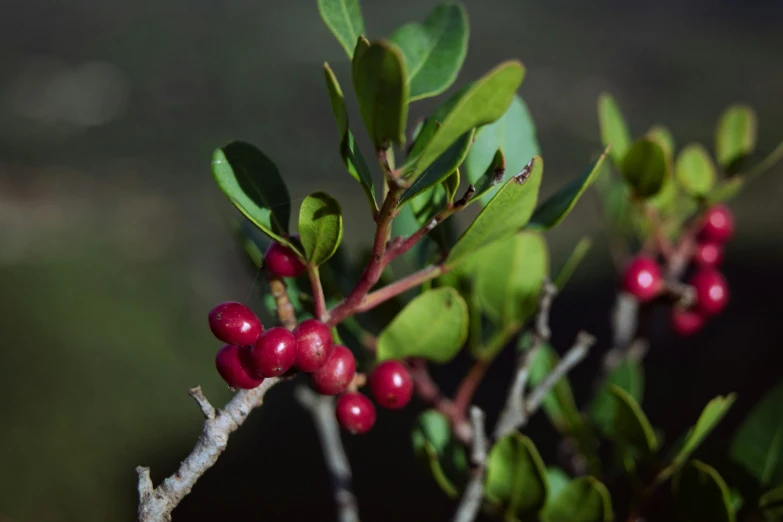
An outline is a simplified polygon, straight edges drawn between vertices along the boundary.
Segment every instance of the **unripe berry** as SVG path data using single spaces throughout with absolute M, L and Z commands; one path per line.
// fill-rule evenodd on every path
M 264 379 L 253 376 L 249 370 L 248 357 L 249 359 L 249 348 L 226 344 L 217 352 L 216 359 L 216 367 L 218 372 L 227 384 L 232 388 L 245 389 L 251 389 L 256 387 L 262 383 Z
M 240 346 L 249 346 L 255 343 L 263 329 L 262 323 L 254 313 L 246 306 L 237 302 L 223 302 L 214 307 L 209 313 L 209 325 L 212 332 L 217 338 L 225 343 Z
M 671 320 L 672 327 L 676 333 L 682 336 L 689 336 L 697 332 L 704 326 L 706 319 L 701 314 L 696 311 L 690 310 L 684 310 L 673 306 Z
M 626 269 L 623 278 L 623 286 L 626 291 L 638 299 L 643 302 L 649 301 L 658 295 L 661 289 L 661 276 L 659 268 L 655 260 L 650 257 L 643 255 L 639 255 L 633 259 Z
M 717 314 L 725 307 L 728 302 L 729 296 L 728 286 L 724 278 L 717 270 L 704 268 L 696 272 L 690 279 L 689 284 L 695 288 L 696 298 L 695 309 L 702 315 L 706 317 L 712 316 Z
M 306 271 L 306 267 L 293 251 L 287 247 L 277 242 L 272 242 L 268 248 L 265 254 L 263 263 L 265 268 L 272 274 L 281 277 L 297 277 Z
M 374 369 L 370 377 L 370 384 L 373 396 L 378 404 L 387 408 L 394 409 L 398 409 L 403 407 L 410 401 L 413 391 L 413 383 L 409 372 L 405 365 L 398 361 L 390 360 L 381 363 Z
M 374 424 L 376 419 L 375 407 L 367 397 L 360 393 L 345 393 L 338 398 L 336 404 L 335 413 L 339 424 L 345 429 L 355 434 L 363 434 L 370 430 Z
M 299 324 L 293 332 L 296 339 L 296 354 L 295 365 L 300 371 L 307 372 L 313 372 L 322 366 L 329 358 L 333 350 L 333 342 L 331 332 L 328 326 L 321 322 L 315 319 L 307 319 Z
M 694 261 L 699 265 L 703 267 L 716 267 L 721 264 L 723 257 L 723 247 L 717 243 L 699 243 L 696 247 L 694 254 Z
M 724 243 L 732 237 L 734 232 L 734 221 L 733 216 L 729 208 L 723 205 L 715 205 L 706 211 L 703 217 L 702 227 L 699 233 L 699 240 L 707 242 Z
M 296 356 L 296 340 L 293 333 L 282 327 L 274 327 L 264 331 L 250 350 L 250 362 L 255 373 L 262 377 L 274 377 L 284 374 L 293 366 Z
M 334 347 L 330 357 L 323 366 L 312 373 L 312 382 L 315 389 L 320 393 L 326 395 L 336 395 L 344 391 L 352 381 L 355 375 L 356 365 L 355 359 L 351 351 L 344 346 L 338 345 Z

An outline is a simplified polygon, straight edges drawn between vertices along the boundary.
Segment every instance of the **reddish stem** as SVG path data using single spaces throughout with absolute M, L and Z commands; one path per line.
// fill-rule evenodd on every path
M 417 395 L 421 398 L 422 401 L 436 409 L 448 419 L 452 426 L 453 431 L 456 437 L 465 444 L 469 444 L 472 434 L 472 430 L 464 412 L 459 410 L 451 400 L 443 395 L 441 391 L 431 377 L 428 371 L 426 360 L 417 358 L 409 361 L 411 369 L 411 375 Z
M 314 303 L 314 311 L 317 318 L 324 323 L 328 318 L 328 312 L 326 307 L 325 298 L 320 278 L 319 272 L 317 267 L 308 267 L 308 275 L 310 280 Z
M 445 267 L 439 266 L 430 266 L 426 268 L 409 275 L 377 290 L 368 294 L 360 304 L 355 308 L 354 312 L 357 313 L 365 312 L 394 297 L 420 285 L 427 281 L 435 278 L 448 271 Z
M 455 407 L 460 414 L 464 416 L 472 401 L 473 396 L 484 376 L 489 366 L 489 361 L 483 360 L 477 360 L 466 376 L 462 380 L 455 395 L 454 402 Z

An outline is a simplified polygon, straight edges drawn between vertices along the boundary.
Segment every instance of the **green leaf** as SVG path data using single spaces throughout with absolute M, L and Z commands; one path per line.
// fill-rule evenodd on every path
M 426 461 L 437 483 L 448 496 L 454 498 L 459 494 L 459 488 L 467 476 L 468 464 L 467 457 L 463 446 L 454 440 L 449 420 L 436 410 L 428 410 L 419 415 L 412 432 L 412 440 L 416 455 Z
M 290 215 L 290 197 L 286 186 L 276 166 L 262 151 L 247 143 L 235 141 L 215 151 L 212 158 L 212 171 L 217 184 L 238 210 L 261 230 L 275 240 L 288 244 L 288 226 Z
M 529 438 L 517 433 L 511 433 L 494 444 L 487 458 L 487 470 L 485 480 L 485 495 L 489 502 L 498 506 L 506 513 L 506 520 L 515 520 L 519 518 L 534 517 L 546 502 L 548 486 L 544 464 L 534 444 Z
M 415 179 L 459 138 L 471 129 L 494 122 L 504 114 L 512 102 L 516 91 L 523 79 L 525 70 L 523 65 L 517 61 L 507 61 L 497 66 L 468 88 L 449 100 L 450 110 L 442 121 L 439 128 L 430 125 L 430 132 L 425 133 L 426 125 L 418 139 L 429 138 L 421 148 L 420 154 L 415 154 L 415 147 L 411 154 L 412 160 L 405 165 L 406 178 Z
M 698 448 L 707 436 L 717 425 L 734 402 L 737 396 L 732 393 L 725 397 L 721 396 L 716 397 L 709 402 L 703 410 L 696 424 L 689 433 L 682 447 L 674 458 L 673 463 L 675 468 L 683 465 L 694 451 Z
M 456 195 L 458 189 L 460 184 L 460 173 L 459 169 L 455 169 L 453 173 L 448 176 L 442 181 L 442 185 L 446 194 L 446 198 L 448 203 L 450 204 L 454 202 Z
M 359 36 L 365 32 L 364 23 L 360 9 L 359 0 L 318 0 L 318 6 L 321 17 L 327 26 L 337 39 L 346 52 L 349 58 L 353 57 L 355 45 Z
M 716 131 L 716 155 L 718 163 L 729 173 L 733 173 L 737 171 L 741 162 L 755 150 L 757 138 L 757 120 L 756 115 L 752 108 L 746 105 L 736 104 L 728 107 L 720 117 Z
M 304 248 L 306 260 L 310 266 L 316 267 L 321 265 L 334 255 L 341 241 L 343 230 L 341 209 L 338 201 L 324 192 L 316 192 L 306 197 L 302 203 L 300 208 L 298 229 L 300 236 L 300 240 Z
M 442 4 L 434 9 L 422 23 L 410 23 L 400 28 L 389 39 L 398 45 L 402 52 L 409 69 L 410 99 L 412 101 L 440 94 L 453 84 L 466 56 L 468 43 L 468 19 L 464 8 L 458 4 Z
M 659 144 L 668 158 L 673 158 L 675 149 L 675 144 L 673 136 L 669 129 L 661 125 L 655 125 L 647 131 L 647 136 L 654 141 Z
M 581 196 L 592 184 L 595 179 L 602 171 L 601 167 L 608 151 L 606 151 L 580 176 L 569 183 L 551 196 L 535 209 L 527 228 L 548 230 L 560 223 L 572 210 Z
M 409 357 L 421 357 L 437 362 L 444 363 L 453 358 L 466 341 L 468 330 L 468 311 L 466 302 L 454 288 L 439 288 L 421 294 L 410 302 L 379 335 L 377 357 L 379 361 Z
M 575 402 L 572 390 L 567 377 L 562 377 L 545 397 L 541 405 L 552 423 L 560 433 L 570 434 L 576 431 L 582 423 L 580 414 Z M 529 379 L 531 388 L 539 385 L 551 372 L 559 361 L 559 356 L 549 344 L 542 344 L 534 354 L 529 369 Z
M 667 161 L 663 150 L 659 144 L 647 138 L 643 138 L 634 142 L 627 151 L 620 169 L 625 179 L 632 188 L 637 196 L 644 198 L 648 198 L 657 194 L 662 188 L 667 172 Z
M 759 507 L 766 517 L 771 521 L 779 520 L 783 519 L 783 486 L 780 486 L 771 490 L 762 495 L 759 500 Z
M 517 94 L 502 116 L 495 122 L 485 126 L 478 133 L 465 162 L 465 172 L 468 180 L 476 186 L 477 190 L 476 198 L 481 197 L 482 204 L 486 204 L 500 188 L 504 172 L 517 173 L 521 171 L 531 158 L 541 154 L 533 121 L 525 102 Z M 492 170 L 498 159 L 496 155 L 500 149 L 504 157 L 504 170 Z M 494 181 L 487 186 L 488 181 Z
M 610 522 L 614 519 L 613 515 L 610 495 L 605 485 L 592 476 L 584 476 L 573 480 L 555 497 L 546 506 L 541 515 L 542 522 Z
M 738 490 L 734 488 L 730 488 L 729 491 L 731 502 L 731 507 L 735 514 L 737 514 L 744 504 L 744 499 L 741 494 Z
M 621 388 L 613 385 L 609 389 L 616 402 L 612 427 L 610 434 L 612 438 L 638 451 L 642 456 L 649 457 L 657 451 L 658 445 L 654 431 L 649 421 L 640 406 L 630 394 Z
M 350 175 L 359 182 L 373 211 L 378 207 L 375 198 L 375 190 L 370 170 L 357 145 L 354 137 L 348 126 L 348 116 L 344 96 L 336 77 L 328 64 L 324 64 L 324 71 L 331 104 L 340 136 L 340 153 L 343 161 Z
M 783 417 L 780 413 L 783 402 L 783 382 L 780 382 L 758 402 L 748 415 L 734 437 L 730 452 L 732 459 L 740 464 L 764 486 L 771 484 L 783 483 Z
M 401 204 L 442 182 L 449 176 L 455 172 L 458 166 L 462 163 L 470 148 L 474 133 L 473 128 L 461 137 L 428 167 L 424 171 L 403 194 L 401 200 Z
M 672 489 L 679 509 L 687 520 L 695 522 L 734 522 L 735 518 L 731 503 L 729 490 L 724 480 L 714 468 L 698 460 L 692 460 L 673 478 Z
M 712 189 L 715 183 L 716 177 L 715 168 L 708 152 L 702 145 L 696 143 L 692 143 L 685 146 L 677 157 L 676 170 L 677 181 L 686 193 L 694 197 L 702 197 L 707 195 Z
M 574 248 L 571 254 L 558 273 L 557 277 L 555 278 L 554 283 L 557 288 L 562 290 L 571 278 L 576 269 L 587 253 L 592 245 L 592 239 L 588 237 L 582 237 Z
M 536 312 L 543 283 L 549 272 L 549 255 L 546 242 L 540 234 L 524 232 L 502 241 L 497 241 L 483 250 L 482 259 L 476 273 L 474 290 L 485 313 L 494 321 L 502 325 L 516 324 L 521 326 Z
M 492 189 L 500 184 L 503 180 L 506 168 L 505 158 L 501 149 L 497 149 L 489 165 L 481 176 L 474 182 L 475 193 L 472 200 L 476 200 L 486 194 Z M 474 144 L 471 150 L 475 149 L 475 141 Z M 469 151 L 468 157 L 471 156 Z
M 400 51 L 395 45 L 388 42 L 381 41 L 372 43 L 358 58 L 353 69 L 353 82 L 361 113 L 373 144 L 377 148 L 384 148 L 388 146 L 388 141 L 398 144 L 404 144 L 408 107 L 408 94 L 407 73 L 404 60 Z
M 643 398 L 644 378 L 643 369 L 639 363 L 626 358 L 609 374 L 601 385 L 592 402 L 589 409 L 589 417 L 604 433 L 608 433 L 612 428 L 613 421 L 616 415 L 617 403 L 610 391 L 611 386 L 617 386 L 629 394 L 639 404 Z
M 507 181 L 503 187 L 492 199 L 458 240 L 452 249 L 446 261 L 447 266 L 453 266 L 464 257 L 497 240 L 511 236 L 523 227 L 528 221 L 533 212 L 536 202 L 543 172 L 543 160 L 539 157 L 534 157 L 521 172 Z
M 546 468 L 547 481 L 549 488 L 549 493 L 547 497 L 547 504 L 550 504 L 555 497 L 566 487 L 571 480 L 571 478 L 565 471 L 558 467 L 550 466 Z
M 601 137 L 604 147 L 610 146 L 609 154 L 617 168 L 620 169 L 624 162 L 624 158 L 631 146 L 632 138 L 622 114 L 613 97 L 606 93 L 599 95 L 598 104 L 598 115 Z

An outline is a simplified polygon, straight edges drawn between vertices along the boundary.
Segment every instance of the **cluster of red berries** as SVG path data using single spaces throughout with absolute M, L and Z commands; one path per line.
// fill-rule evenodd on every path
M 726 242 L 734 235 L 734 221 L 730 210 L 721 204 L 710 208 L 704 214 L 691 256 L 695 269 L 687 281 L 695 290 L 695 302 L 690 308 L 684 309 L 677 306 L 672 308 L 671 322 L 675 331 L 682 335 L 690 335 L 701 329 L 707 319 L 720 313 L 728 303 L 729 293 L 727 282 L 718 269 L 723 257 L 723 249 Z M 623 278 L 623 288 L 642 302 L 649 302 L 661 293 L 664 285 L 659 266 L 656 260 L 646 255 L 639 255 L 633 259 L 627 268 Z
M 223 302 L 209 312 L 209 325 L 213 335 L 226 344 L 216 353 L 216 370 L 231 388 L 251 389 L 260 385 L 265 378 L 277 377 L 295 371 L 310 374 L 313 389 L 324 395 L 340 395 L 336 404 L 336 416 L 341 426 L 354 433 L 365 433 L 373 426 L 376 416 L 374 404 L 364 395 L 350 390 L 356 374 L 356 361 L 348 347 L 334 344 L 331 332 L 327 325 L 315 319 L 303 320 L 292 332 L 280 326 L 265 329 L 257 316 L 246 306 L 237 302 Z M 412 397 L 413 385 L 409 370 L 400 361 L 385 361 L 375 367 L 369 379 L 371 391 L 377 403 L 387 408 L 396 409 L 404 407 Z M 265 255 L 265 268 L 276 275 L 293 278 L 303 265 L 292 251 L 274 242 Z

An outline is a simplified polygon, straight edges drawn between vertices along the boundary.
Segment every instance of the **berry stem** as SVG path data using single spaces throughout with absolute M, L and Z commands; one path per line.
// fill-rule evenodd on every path
M 309 267 L 309 265 L 307 270 L 311 285 L 314 303 L 314 308 L 315 316 L 322 322 L 326 322 L 328 318 L 328 312 L 325 301 L 325 297 L 319 273 L 318 267 Z
M 288 295 L 286 285 L 284 281 L 281 277 L 275 276 L 270 274 L 269 281 L 270 291 L 275 300 L 277 317 L 281 325 L 290 331 L 296 327 L 297 322 L 295 312 Z

